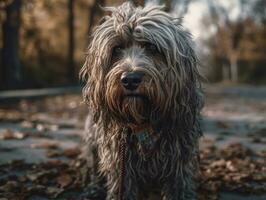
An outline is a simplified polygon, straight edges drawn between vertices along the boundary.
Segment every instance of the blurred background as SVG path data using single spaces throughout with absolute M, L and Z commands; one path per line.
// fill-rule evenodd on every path
M 93 28 L 104 14 L 99 6 L 113 6 L 121 4 L 124 0 L 0 0 L 0 195 L 0 200 L 47 200 L 51 199 L 104 200 L 106 194 L 102 186 L 93 187 L 89 179 L 90 175 L 82 153 L 82 137 L 86 117 L 89 113 L 88 106 L 82 101 L 81 86 L 78 74 L 85 59 L 85 53 Z M 197 53 L 201 62 L 201 70 L 207 80 L 203 86 L 205 98 L 205 105 L 202 111 L 202 125 L 204 136 L 200 140 L 201 175 L 198 180 L 199 184 L 198 196 L 200 200 L 266 200 L 266 45 L 266 0 L 131 0 L 134 4 L 141 5 L 145 3 L 164 4 L 165 10 L 177 17 L 183 17 L 183 26 L 192 33 Z
M 84 53 L 88 44 L 90 33 L 97 22 L 103 15 L 99 5 L 106 6 L 121 4 L 124 0 L 15 0 L 0 0 L 0 90 L 12 89 L 52 87 L 78 85 L 78 72 L 84 61 Z M 198 53 L 202 64 L 203 72 L 210 82 L 257 84 L 266 84 L 266 0 L 146 0 L 147 3 L 165 4 L 165 10 L 178 17 L 183 17 L 183 26 L 193 34 Z M 132 0 L 132 2 L 140 5 L 144 5 L 144 0 Z

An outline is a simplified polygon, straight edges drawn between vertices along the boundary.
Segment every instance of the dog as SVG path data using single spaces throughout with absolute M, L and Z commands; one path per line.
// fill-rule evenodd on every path
M 92 173 L 104 177 L 106 181 L 107 193 L 107 199 L 120 199 L 131 200 L 148 199 L 150 194 L 156 194 L 160 199 L 169 200 L 192 200 L 197 199 L 196 190 L 196 180 L 199 169 L 199 151 L 198 142 L 202 133 L 200 125 L 200 111 L 203 105 L 201 83 L 202 79 L 198 68 L 199 62 L 195 53 L 191 36 L 182 26 L 180 20 L 163 11 L 163 6 L 150 5 L 143 7 L 135 7 L 128 2 L 116 7 L 103 8 L 109 13 L 95 29 L 86 55 L 86 60 L 80 72 L 82 78 L 85 82 L 83 93 L 84 98 L 88 105 L 90 112 L 86 124 L 86 128 L 84 137 L 87 148 L 88 167 L 92 169 Z

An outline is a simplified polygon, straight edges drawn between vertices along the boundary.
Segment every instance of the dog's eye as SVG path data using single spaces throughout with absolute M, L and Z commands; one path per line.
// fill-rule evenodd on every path
M 123 49 L 123 47 L 121 46 L 115 46 L 113 49 L 113 55 L 116 56 L 121 54 Z
M 153 53 L 159 52 L 158 51 L 158 50 L 156 46 L 157 45 L 155 45 L 151 43 L 146 43 L 145 45 L 145 49 Z

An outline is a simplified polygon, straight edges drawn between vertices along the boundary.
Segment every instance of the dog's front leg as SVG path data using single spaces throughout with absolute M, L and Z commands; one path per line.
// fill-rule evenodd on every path
M 135 179 L 135 178 L 132 177 L 128 175 L 126 175 L 124 185 L 124 200 L 138 200 L 139 198 L 139 190 L 138 185 Z
M 179 177 L 170 180 L 165 183 L 162 189 L 163 196 L 163 200 L 196 200 L 195 184 L 191 176 L 187 176 L 184 178 Z
M 124 179 L 124 183 L 122 191 L 123 199 L 124 200 L 138 200 L 138 193 L 139 191 L 138 186 L 135 179 L 131 177 L 128 173 L 126 173 Z M 108 187 L 107 200 L 119 200 L 119 193 L 120 181 L 118 173 L 112 173 L 107 177 Z

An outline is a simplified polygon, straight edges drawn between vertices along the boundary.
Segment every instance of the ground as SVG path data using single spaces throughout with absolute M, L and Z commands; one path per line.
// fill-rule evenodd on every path
M 84 162 L 80 157 L 82 149 L 80 136 L 82 132 L 85 118 L 88 111 L 86 106 L 82 101 L 80 93 L 53 96 L 30 99 L 2 98 L 0 106 L 0 200 L 34 200 L 61 199 L 76 200 L 103 199 L 104 191 L 100 188 L 91 185 L 85 177 Z M 206 105 L 202 112 L 203 118 L 202 122 L 204 133 L 200 143 L 201 155 L 201 173 L 198 192 L 200 200 L 210 200 L 214 199 L 229 200 L 259 200 L 266 199 L 266 87 L 241 86 L 235 87 L 216 86 L 205 86 L 206 98 Z

